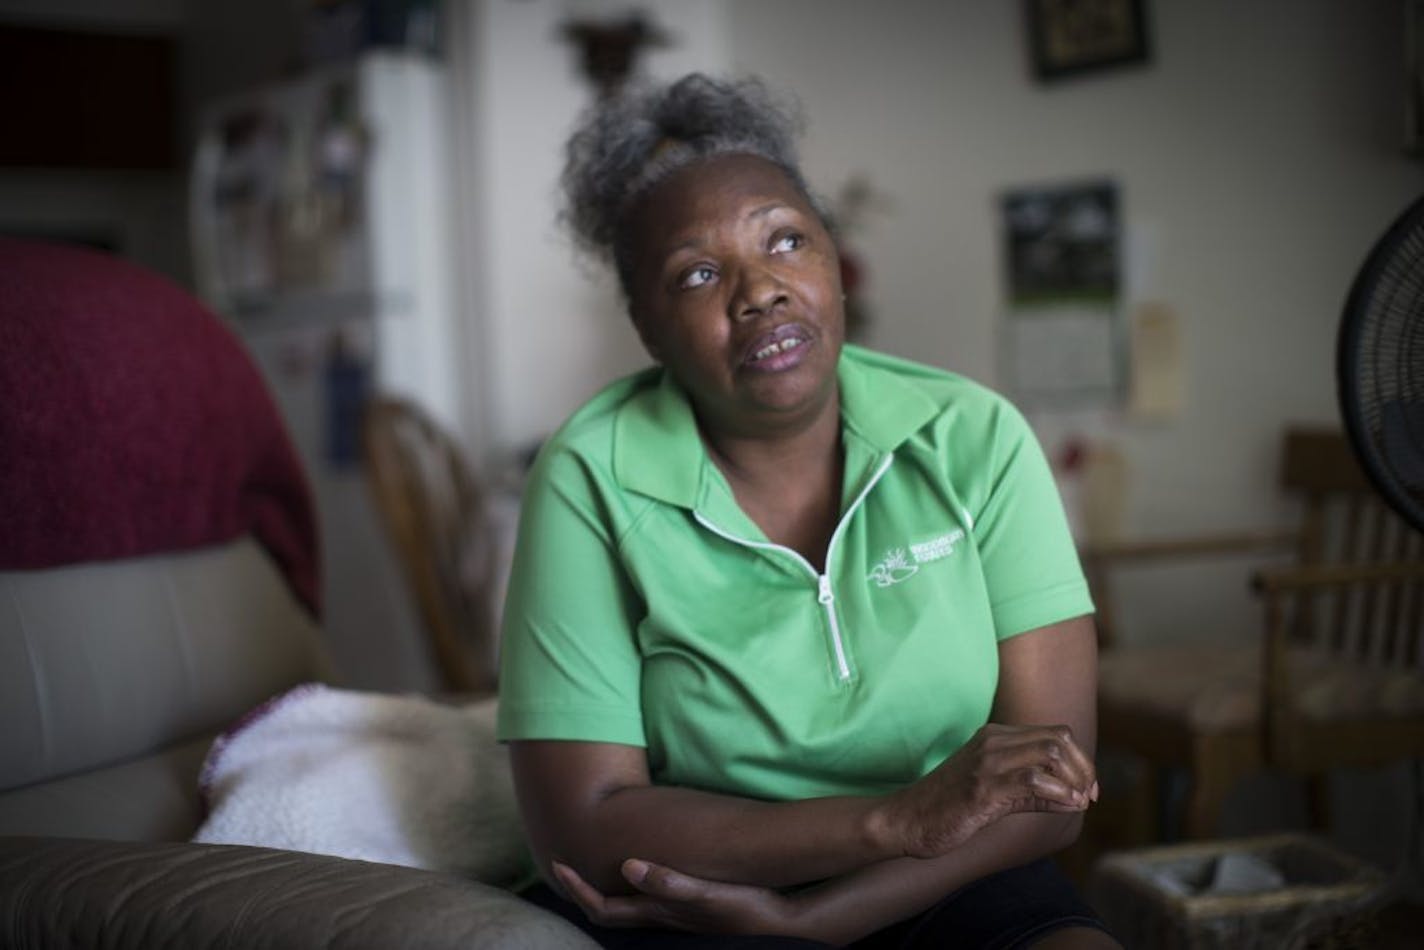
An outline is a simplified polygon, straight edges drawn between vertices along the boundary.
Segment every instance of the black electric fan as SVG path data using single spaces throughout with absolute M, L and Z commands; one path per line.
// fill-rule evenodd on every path
M 1374 245 L 1355 279 L 1346 302 L 1337 340 L 1337 388 L 1344 423 L 1363 469 L 1388 503 L 1418 530 L 1424 531 L 1424 200 L 1415 200 Z
M 1407 208 L 1374 245 L 1356 277 L 1346 301 L 1337 339 L 1337 391 L 1345 426 L 1360 464 L 1385 500 L 1414 528 L 1424 533 L 1424 197 Z M 1417 878 L 1424 860 L 1424 758 L 1412 759 L 1414 803 L 1408 832 L 1404 876 Z

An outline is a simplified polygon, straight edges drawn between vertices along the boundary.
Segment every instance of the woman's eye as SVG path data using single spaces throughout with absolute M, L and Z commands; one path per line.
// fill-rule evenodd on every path
M 704 285 L 712 280 L 715 276 L 715 271 L 711 267 L 703 265 L 694 267 L 685 272 L 679 280 L 679 287 L 683 289 L 694 289 Z
M 772 253 L 783 253 L 796 250 L 805 245 L 805 237 L 798 233 L 792 232 L 779 236 L 774 242 L 772 248 Z

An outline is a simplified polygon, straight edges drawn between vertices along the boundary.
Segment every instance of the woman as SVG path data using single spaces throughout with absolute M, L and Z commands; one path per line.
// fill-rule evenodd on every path
M 541 452 L 528 489 L 506 613 L 500 731 L 510 744 L 521 808 L 545 882 L 530 897 L 578 921 L 607 946 L 793 946 L 805 941 L 868 946 L 1116 946 L 1043 857 L 1070 842 L 1097 791 L 1092 756 L 1095 646 L 1090 604 L 1048 468 L 1023 419 L 999 396 L 952 374 L 845 346 L 837 250 L 795 164 L 790 123 L 755 83 L 723 84 L 695 75 L 603 105 L 571 139 L 565 182 L 575 233 L 613 258 L 637 333 L 659 367 L 612 384 L 575 414 Z

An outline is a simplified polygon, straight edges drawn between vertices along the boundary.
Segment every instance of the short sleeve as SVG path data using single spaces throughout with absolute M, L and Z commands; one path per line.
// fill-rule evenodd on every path
M 537 739 L 597 741 L 646 746 L 641 710 L 641 661 L 635 640 L 638 597 L 621 566 L 610 510 L 594 476 L 579 458 L 556 448 L 536 465 L 525 493 L 502 630 L 498 733 L 501 740 Z
M 1036 628 L 1093 612 L 1093 607 L 1054 478 L 1038 441 L 1020 413 L 1007 401 L 1000 401 L 988 432 L 986 480 L 973 527 L 989 594 L 997 639 L 1001 640 Z

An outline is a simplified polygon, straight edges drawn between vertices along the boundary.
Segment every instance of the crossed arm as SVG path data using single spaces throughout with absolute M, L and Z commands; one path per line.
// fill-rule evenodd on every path
M 540 870 L 602 923 L 734 932 L 786 933 L 843 944 L 926 908 L 963 883 L 1053 852 L 1072 841 L 1097 790 L 1092 761 L 1095 734 L 1096 646 L 1092 620 L 1084 616 L 1024 633 L 1000 643 L 1000 676 L 990 724 L 925 778 L 890 795 L 768 803 L 651 784 L 643 749 L 613 744 L 529 741 L 512 744 L 515 784 Z M 785 896 L 777 889 L 818 882 Z

